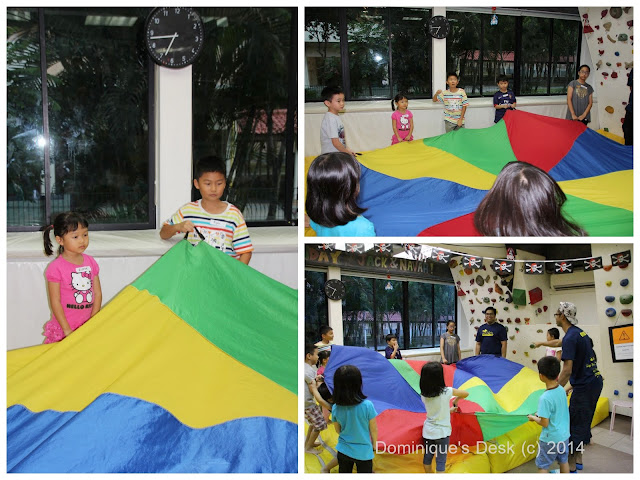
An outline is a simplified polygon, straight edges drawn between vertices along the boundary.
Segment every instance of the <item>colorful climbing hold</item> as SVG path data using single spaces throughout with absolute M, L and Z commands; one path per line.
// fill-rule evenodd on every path
M 484 280 L 482 276 L 478 275 L 477 276 L 475 280 L 478 286 L 483 286 L 484 284 Z
M 543 330 L 542 329 L 538 329 L 537 332 L 538 333 L 543 333 Z
M 619 299 L 621 304 L 630 304 L 633 300 L 633 295 L 629 294 L 624 294 L 626 295 L 621 295 Z
M 621 312 L 622 315 L 626 317 L 630 316 L 632 314 L 632 310 L 630 309 L 622 309 Z
M 548 310 L 548 306 L 544 305 L 543 307 L 543 311 L 546 312 Z
M 632 386 L 633 385 L 633 381 L 632 380 L 628 380 L 627 384 L 628 386 Z
M 605 283 L 609 288 L 612 284 L 612 281 L 608 280 L 610 281 L 606 281 Z
M 611 302 L 615 301 L 615 296 L 612 296 L 608 295 L 610 296 L 605 296 L 605 301 L 609 303 L 613 303 Z
M 602 267 L 604 268 L 603 269 L 606 271 L 610 271 L 612 269 L 612 265 L 606 265 Z
M 531 350 L 532 349 L 536 348 L 535 345 L 536 344 L 531 343 L 530 346 Z
M 624 287 L 628 285 L 629 284 L 629 280 L 625 278 L 626 279 L 621 279 L 620 281 L 620 285 Z
M 605 312 L 605 313 L 608 317 L 612 317 L 616 315 L 616 310 L 613 308 L 607 308 Z
M 607 106 L 606 108 L 605 106 L 605 111 L 610 114 L 613 114 L 614 112 L 614 108 L 611 106 Z

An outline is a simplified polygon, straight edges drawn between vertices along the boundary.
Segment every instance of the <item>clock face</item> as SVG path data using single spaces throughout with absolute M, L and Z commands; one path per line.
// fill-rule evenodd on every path
M 450 24 L 447 18 L 443 16 L 432 16 L 427 25 L 427 32 L 433 37 L 439 39 L 443 39 L 447 36 L 450 31 Z
M 346 289 L 344 284 L 341 280 L 335 279 L 331 279 L 326 282 L 324 286 L 325 295 L 330 299 L 335 300 L 340 300 L 344 297 L 346 293 Z
M 202 20 L 196 11 L 191 8 L 183 7 L 160 7 L 152 11 L 146 21 L 145 28 L 145 42 L 147 50 L 154 61 L 159 65 L 171 68 L 181 68 L 193 63 L 202 50 L 204 42 L 204 28 Z

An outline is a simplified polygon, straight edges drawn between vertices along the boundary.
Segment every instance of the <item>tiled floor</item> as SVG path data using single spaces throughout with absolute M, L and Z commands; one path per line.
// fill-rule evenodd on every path
M 591 442 L 586 448 L 584 454 L 584 469 L 578 473 L 633 473 L 633 442 L 630 438 L 631 424 L 631 418 L 617 413 L 613 432 L 609 432 L 610 418 L 606 419 L 598 425 L 592 428 L 592 437 Z M 509 473 L 537 473 L 537 468 L 533 460 L 508 472 Z M 557 464 L 551 468 L 559 468 Z

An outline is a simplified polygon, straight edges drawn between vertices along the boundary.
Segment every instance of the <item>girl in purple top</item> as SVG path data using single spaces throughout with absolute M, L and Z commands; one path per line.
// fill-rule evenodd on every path
M 57 258 L 49 264 L 46 270 L 47 288 L 52 317 L 44 326 L 45 343 L 55 343 L 65 338 L 100 310 L 102 298 L 98 265 L 92 257 L 83 253 L 89 245 L 88 222 L 84 217 L 74 212 L 67 212 L 57 215 L 53 224 L 45 228 L 43 233 L 44 249 L 48 257 L 54 254 L 49 232 L 53 230 L 56 241 L 59 245 Z
M 410 141 L 414 139 L 412 133 L 414 128 L 413 121 L 413 114 L 408 109 L 408 99 L 403 93 L 398 93 L 391 102 L 392 110 L 395 110 L 392 116 L 392 126 L 394 133 L 392 140 L 392 145 L 405 141 Z

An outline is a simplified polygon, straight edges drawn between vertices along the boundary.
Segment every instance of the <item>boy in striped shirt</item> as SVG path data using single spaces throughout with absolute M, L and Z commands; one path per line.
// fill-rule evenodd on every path
M 447 91 L 437 90 L 433 97 L 433 102 L 441 102 L 444 106 L 444 113 L 445 133 L 455 130 L 459 128 L 464 128 L 464 118 L 468 104 L 467 96 L 464 90 L 457 87 L 459 80 L 458 75 L 454 72 L 447 73 L 447 85 L 448 87 Z
M 194 174 L 194 185 L 201 193 L 202 199 L 184 205 L 168 220 L 164 224 L 160 232 L 160 237 L 167 240 L 176 234 L 188 232 L 188 240 L 194 244 L 199 242 L 200 238 L 195 230 L 195 226 L 208 244 L 238 259 L 248 265 L 254 249 L 242 214 L 237 207 L 221 199 L 226 186 L 226 164 L 215 156 L 201 158 L 197 163 Z

